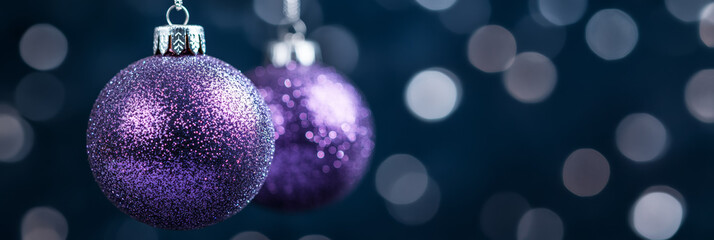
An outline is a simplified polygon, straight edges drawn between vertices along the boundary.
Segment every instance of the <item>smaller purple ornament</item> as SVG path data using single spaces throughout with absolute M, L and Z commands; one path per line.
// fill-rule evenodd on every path
M 269 175 L 254 202 L 272 208 L 284 211 L 298 211 L 316 208 L 340 199 L 353 190 L 363 177 L 368 166 L 374 147 L 374 128 L 370 110 L 357 89 L 346 79 L 332 68 L 316 64 L 308 66 L 299 65 L 293 62 L 283 67 L 266 66 L 257 68 L 248 75 L 254 82 L 271 110 L 273 122 L 275 127 L 276 149 Z

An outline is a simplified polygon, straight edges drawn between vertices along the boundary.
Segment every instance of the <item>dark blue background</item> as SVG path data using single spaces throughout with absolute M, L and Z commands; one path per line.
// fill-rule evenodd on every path
M 322 0 L 323 24 L 340 24 L 353 33 L 360 46 L 359 64 L 349 76 L 362 91 L 373 108 L 377 129 L 377 145 L 371 168 L 360 186 L 343 201 L 318 210 L 297 214 L 283 214 L 252 205 L 225 222 L 200 230 L 181 232 L 159 230 L 160 239 L 226 239 L 245 230 L 260 231 L 272 239 L 296 239 L 304 235 L 316 233 L 335 239 L 484 239 L 479 223 L 480 208 L 489 196 L 502 191 L 519 192 L 535 207 L 546 207 L 559 214 L 565 225 L 565 239 L 637 239 L 628 224 L 629 209 L 642 191 L 653 185 L 669 185 L 680 191 L 686 200 L 687 214 L 676 239 L 704 239 L 714 235 L 711 218 L 714 214 L 714 127 L 698 121 L 688 113 L 684 103 L 684 88 L 687 81 L 697 71 L 714 66 L 714 53 L 699 41 L 696 24 L 682 23 L 667 12 L 662 1 L 642 0 L 591 0 L 583 19 L 567 28 L 567 40 L 561 53 L 553 59 L 559 74 L 558 84 L 549 99 L 539 104 L 523 104 L 510 97 L 500 82 L 501 75 L 483 73 L 469 64 L 465 48 L 469 35 L 452 34 L 441 24 L 436 13 L 427 11 L 413 3 L 400 10 L 386 10 L 373 0 L 349 1 Z M 12 103 L 14 86 L 26 75 L 34 71 L 21 60 L 18 49 L 19 39 L 27 28 L 37 23 L 50 23 L 63 31 L 69 41 L 69 53 L 63 65 L 49 72 L 65 83 L 67 99 L 58 117 L 48 122 L 31 122 L 35 132 L 35 145 L 26 160 L 13 164 L 0 164 L 0 239 L 19 239 L 20 220 L 27 210 L 38 205 L 52 205 L 64 214 L 69 224 L 69 239 L 103 239 L 112 224 L 127 218 L 104 197 L 92 178 L 85 150 L 85 136 L 88 114 L 99 91 L 112 76 L 127 65 L 150 54 L 153 27 L 165 24 L 164 14 L 171 1 L 153 1 L 25 0 L 4 2 L 0 8 L 0 45 L 4 50 L 0 62 L 0 101 Z M 207 33 L 209 53 L 247 72 L 264 61 L 262 43 L 272 38 L 275 30 L 255 17 L 250 1 L 187 0 L 185 4 L 192 12 L 191 23 L 203 25 Z M 374 186 L 374 171 L 380 162 L 394 153 L 407 153 L 421 159 L 442 191 L 440 210 L 430 222 L 418 227 L 404 226 L 390 216 Z M 403 92 L 408 81 L 417 71 L 436 66 L 447 68 L 460 77 L 463 90 L 462 102 L 453 115 L 441 122 L 425 123 L 414 117 L 405 106 Z M 619 8 L 629 13 L 639 26 L 640 39 L 634 51 L 622 61 L 604 61 L 590 51 L 584 39 L 584 29 L 588 18 L 602 8 Z M 670 143 L 665 155 L 656 161 L 644 164 L 633 163 L 619 153 L 614 143 L 615 127 L 627 114 L 646 111 L 661 120 L 668 129 Z M 594 198 L 580 198 L 567 191 L 563 185 L 561 175 L 563 161 L 574 149 L 590 146 L 600 151 L 610 162 L 612 174 L 606 189 Z M 492 0 L 491 23 L 511 29 L 529 12 L 527 0 Z

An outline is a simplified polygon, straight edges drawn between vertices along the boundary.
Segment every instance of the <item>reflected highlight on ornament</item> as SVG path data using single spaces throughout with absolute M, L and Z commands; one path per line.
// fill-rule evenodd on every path
M 605 187 L 609 181 L 610 173 L 610 167 L 606 158 L 600 153 L 593 149 L 585 148 L 587 149 L 579 149 L 570 154 L 565 161 L 562 172 L 563 183 L 570 192 L 581 197 L 590 197 L 599 194 Z
M 30 125 L 26 122 L 10 107 L 8 105 L 0 104 L 0 162 L 7 163 L 12 163 L 17 162 L 25 158 L 30 151 L 34 142 L 34 134 Z
M 436 68 L 431 68 L 418 73 L 411 79 L 406 88 L 405 97 L 406 104 L 410 111 L 417 117 L 424 121 L 431 122 L 442 120 L 449 116 L 458 106 L 461 96 L 460 81 L 455 75 L 446 69 Z
M 632 228 L 637 234 L 646 239 L 657 240 L 669 239 L 675 235 L 681 226 L 684 216 L 684 209 L 682 203 L 670 194 L 663 192 L 651 192 L 643 195 L 637 200 L 632 209 L 630 216 L 630 223 Z
M 253 231 L 244 231 L 246 232 L 242 232 L 232 237 L 231 240 L 270 240 L 268 237 L 259 232 Z
M 540 53 L 550 58 L 552 58 L 558 55 L 562 49 L 566 41 L 566 28 L 552 25 L 544 25 L 540 24 L 530 16 L 526 16 L 520 20 L 514 29 L 513 33 L 518 44 L 519 51 L 524 52 L 531 51 Z
M 49 24 L 36 24 L 31 27 L 25 32 L 20 40 L 19 46 L 20 50 L 20 55 L 24 62 L 36 70 L 50 70 L 56 68 L 62 64 L 68 52 L 68 43 L 64 34 L 57 28 Z
M 497 25 L 488 25 L 480 28 L 472 34 L 469 40 L 467 53 L 470 63 L 477 68 L 482 71 L 490 73 L 503 71 L 509 68 L 513 62 L 516 54 L 516 42 L 514 36 L 506 29 Z
M 394 204 L 407 204 L 412 203 L 419 199 L 423 195 L 427 188 L 429 178 L 425 167 L 420 161 L 412 156 L 405 154 L 396 154 L 389 157 L 381 163 L 377 170 L 375 178 L 376 188 L 379 194 L 386 200 Z
M 616 144 L 621 153 L 628 158 L 636 162 L 645 162 L 653 160 L 657 158 L 664 152 L 668 142 L 668 133 L 664 126 L 658 119 L 651 115 L 644 113 L 637 113 L 629 115 L 620 122 L 616 130 Z
M 481 209 L 480 220 L 482 230 L 488 238 L 496 240 L 509 240 L 514 238 L 521 216 L 530 209 L 529 203 L 520 194 L 509 192 L 501 192 L 493 195 L 486 201 Z
M 618 9 L 606 9 L 598 12 L 589 20 L 586 29 L 586 40 L 591 50 L 600 57 L 606 60 L 615 60 L 624 58 L 634 49 L 637 44 L 639 37 L 638 27 L 632 18 L 626 13 Z
M 573 24 L 582 18 L 583 14 L 584 14 L 588 4 L 588 0 L 537 0 L 539 12 L 546 20 L 555 25 L 561 26 Z
M 340 70 L 348 73 L 353 71 L 357 66 L 359 59 L 359 48 L 358 43 L 354 35 L 342 26 L 331 25 L 329 26 L 323 26 L 316 29 L 310 33 L 310 39 L 312 39 L 318 43 L 320 47 L 323 62 L 333 66 Z
M 563 223 L 560 217 L 554 212 L 548 209 L 542 208 L 535 209 L 531 209 L 522 216 L 518 224 L 517 233 L 517 240 L 559 240 L 563 239 L 564 231 Z
M 428 10 L 435 11 L 442 11 L 450 8 L 459 0 L 416 0 L 417 3 L 421 6 Z
M 422 196 L 414 202 L 407 204 L 393 204 L 389 202 L 386 202 L 388 211 L 393 218 L 402 224 L 411 226 L 424 224 L 431 220 L 436 214 L 440 206 L 441 196 L 441 192 L 437 183 L 433 181 L 433 179 L 429 178 L 426 190 Z
M 454 6 L 446 10 L 439 12 L 439 18 L 444 26 L 449 30 L 455 33 L 462 34 L 471 33 L 479 27 L 488 23 L 491 13 L 491 5 L 489 0 L 463 0 L 456 2 Z
M 51 207 L 42 206 L 33 208 L 26 212 L 22 219 L 21 226 L 21 234 L 23 240 L 63 240 L 67 238 L 68 230 L 68 225 L 66 220 L 62 213 Z
M 31 73 L 22 79 L 16 88 L 14 97 L 16 105 L 19 111 L 30 120 L 39 121 L 43 121 L 51 119 L 59 113 L 65 101 L 65 94 L 64 85 L 56 78 L 49 73 Z
M 664 2 L 667 10 L 671 14 L 678 19 L 685 22 L 694 22 L 699 20 L 700 14 L 707 4 L 711 3 L 711 0 L 665 0 Z
M 685 88 L 685 101 L 688 111 L 698 120 L 705 123 L 714 123 L 714 69 L 706 69 L 698 72 L 690 79 Z
M 503 75 L 504 84 L 509 94 L 520 102 L 527 103 L 537 103 L 546 99 L 554 90 L 557 80 L 557 71 L 551 60 L 539 53 L 533 52 L 526 52 L 517 55 L 513 64 Z

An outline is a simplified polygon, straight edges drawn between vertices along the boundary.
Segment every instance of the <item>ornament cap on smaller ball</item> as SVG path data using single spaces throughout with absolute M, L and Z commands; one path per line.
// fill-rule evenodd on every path
M 268 44 L 267 53 L 268 60 L 274 67 L 284 67 L 294 62 L 304 66 L 310 66 L 321 60 L 321 51 L 319 46 L 316 42 L 305 39 L 304 34 L 305 30 L 305 26 L 302 21 L 298 21 L 291 25 L 290 24 L 290 29 L 285 29 L 279 33 L 282 37 L 282 40 L 278 41 L 273 41 Z

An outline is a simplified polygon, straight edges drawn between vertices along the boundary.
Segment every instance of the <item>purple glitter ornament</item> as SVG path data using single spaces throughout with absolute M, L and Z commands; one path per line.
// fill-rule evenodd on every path
M 305 210 L 325 205 L 342 197 L 351 191 L 362 178 L 368 165 L 374 147 L 373 132 L 373 124 L 370 111 L 358 91 L 341 75 L 331 68 L 318 65 L 304 66 L 292 62 L 283 67 L 266 66 L 258 68 L 248 74 L 258 88 L 271 110 L 275 128 L 276 146 L 275 156 L 268 178 L 254 202 L 276 209 L 290 211 Z
M 253 84 L 240 72 L 223 61 L 204 55 L 194 56 L 185 54 L 178 56 L 153 56 L 140 60 L 118 73 L 101 92 L 91 112 L 87 134 L 87 145 L 90 167 L 99 186 L 108 199 L 122 211 L 137 220 L 156 227 L 178 230 L 201 228 L 225 220 L 245 207 L 258 192 L 267 175 L 274 150 L 274 130 L 268 108 Z

